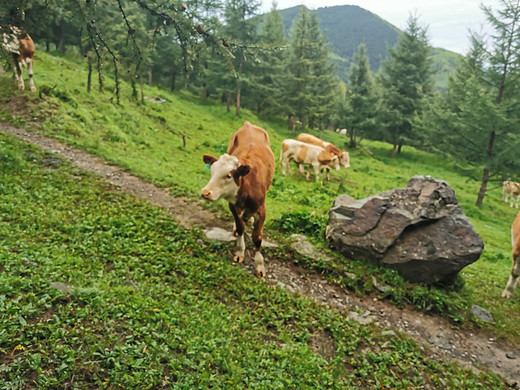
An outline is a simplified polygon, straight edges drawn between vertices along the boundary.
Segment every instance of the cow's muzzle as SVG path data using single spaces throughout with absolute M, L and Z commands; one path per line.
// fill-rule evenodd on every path
M 201 195 L 202 197 L 208 200 L 212 200 L 211 195 L 211 191 L 208 190 L 204 188 L 203 190 L 202 188 Z

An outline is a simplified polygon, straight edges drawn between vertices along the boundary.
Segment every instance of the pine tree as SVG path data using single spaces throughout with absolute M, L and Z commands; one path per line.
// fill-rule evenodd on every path
M 358 137 L 367 137 L 371 135 L 375 125 L 376 110 L 375 110 L 377 98 L 374 92 L 374 87 L 365 44 L 363 43 L 359 45 L 357 54 L 355 55 L 348 75 L 349 83 L 349 89 L 346 103 L 347 105 L 348 118 L 342 122 L 342 127 L 346 127 L 349 129 L 350 141 L 350 147 L 356 147 Z
M 273 6 L 270 12 L 266 15 L 260 31 L 259 42 L 265 49 L 259 54 L 260 60 L 256 62 L 255 71 L 256 81 L 255 92 L 250 98 L 252 106 L 256 107 L 258 112 L 273 115 L 281 113 L 284 102 L 279 91 L 279 86 L 277 77 L 284 72 L 283 56 L 286 52 L 287 41 L 283 24 L 283 18 L 276 8 L 276 2 L 273 2 Z
M 510 176 L 518 180 L 520 169 L 520 161 L 516 158 L 520 137 L 520 126 L 518 122 L 520 101 L 518 97 L 520 86 L 520 3 L 509 1 L 501 1 L 502 8 L 495 13 L 490 8 L 482 7 L 493 30 L 490 49 L 486 48 L 483 39 L 473 36 L 471 52 L 458 65 L 455 73 L 450 79 L 448 94 L 431 122 L 446 152 L 464 162 L 482 170 L 480 187 L 476 203 L 481 206 L 490 181 L 500 181 Z
M 292 123 L 296 120 L 301 121 L 303 130 L 308 122 L 311 126 L 316 122 L 320 124 L 325 122 L 333 107 L 335 90 L 338 84 L 331 58 L 331 51 L 329 46 L 325 41 L 325 37 L 320 29 L 316 12 L 309 13 L 306 8 L 302 6 L 298 17 L 293 24 L 291 31 L 290 45 L 289 52 L 286 58 L 286 72 L 280 81 L 282 90 L 285 94 L 286 110 Z
M 414 140 L 413 123 L 416 117 L 420 114 L 424 100 L 433 90 L 433 83 L 431 77 L 431 61 L 429 57 L 430 51 L 427 36 L 427 29 L 420 26 L 417 17 L 411 15 L 408 20 L 406 30 L 394 47 L 388 47 L 389 58 L 383 62 L 380 80 L 383 90 L 383 97 L 380 116 L 381 125 L 384 129 L 384 140 L 393 144 L 392 156 L 400 152 L 401 148 L 405 143 L 413 144 Z

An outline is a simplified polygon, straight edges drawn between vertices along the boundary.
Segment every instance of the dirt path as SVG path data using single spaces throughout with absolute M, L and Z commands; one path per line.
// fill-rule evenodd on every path
M 454 330 L 446 320 L 407 309 L 400 309 L 385 301 L 372 297 L 357 297 L 338 287 L 330 284 L 318 275 L 309 273 L 305 270 L 272 258 L 267 257 L 266 261 L 268 270 L 267 283 L 280 286 L 294 293 L 298 293 L 313 299 L 321 304 L 335 308 L 356 321 L 378 323 L 386 332 L 398 334 L 403 333 L 415 339 L 427 355 L 432 359 L 456 361 L 477 371 L 483 367 L 506 377 L 512 389 L 520 389 L 520 348 L 495 339 L 481 332 L 470 333 L 466 330 Z M 220 220 L 200 206 L 172 196 L 165 190 L 128 173 L 117 167 L 108 164 L 103 160 L 49 138 L 4 124 L 0 122 L 0 131 L 13 135 L 27 142 L 40 146 L 43 150 L 54 153 L 72 162 L 84 170 L 96 173 L 113 185 L 120 187 L 122 191 L 132 194 L 164 209 L 185 227 L 206 227 L 210 226 L 229 227 L 231 223 Z M 245 261 L 245 266 L 253 272 L 253 263 Z M 188 205 L 190 212 L 186 213 Z

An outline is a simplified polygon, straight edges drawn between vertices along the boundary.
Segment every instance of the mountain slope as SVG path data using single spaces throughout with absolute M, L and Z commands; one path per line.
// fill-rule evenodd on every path
M 372 71 L 377 73 L 383 60 L 388 56 L 387 45 L 392 46 L 397 43 L 398 38 L 402 31 L 378 16 L 358 6 L 350 5 L 323 7 L 317 9 L 321 29 L 325 33 L 330 44 L 337 67 L 338 76 L 344 80 L 348 79 L 347 74 L 353 56 L 357 51 L 360 43 L 365 43 Z M 454 68 L 455 61 L 460 55 L 443 49 L 433 48 L 432 53 L 434 68 L 441 71 L 434 77 L 437 87 L 442 90 L 447 87 L 447 73 Z M 293 21 L 298 15 L 301 5 L 279 11 L 282 16 L 287 35 L 289 35 Z

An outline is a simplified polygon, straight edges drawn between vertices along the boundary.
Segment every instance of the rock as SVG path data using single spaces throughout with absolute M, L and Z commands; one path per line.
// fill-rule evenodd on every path
M 329 222 L 327 227 L 326 236 L 337 250 L 347 257 L 366 260 L 387 265 L 397 270 L 403 277 L 412 282 L 432 283 L 452 280 L 459 271 L 479 258 L 483 249 L 483 242 L 463 213 L 453 190 L 446 182 L 427 176 L 413 176 L 404 189 L 396 189 L 359 200 L 346 195 L 338 196 L 329 212 Z
M 228 242 L 237 240 L 235 239 L 237 238 L 233 236 L 232 232 L 217 227 L 213 227 L 205 231 L 205 233 L 207 238 L 212 240 Z
M 512 359 L 512 360 L 516 359 L 516 354 L 513 352 L 508 352 L 507 354 L 506 352 L 506 356 L 508 359 Z
M 231 231 L 227 230 L 217 227 L 211 227 L 211 228 L 204 230 L 205 234 L 208 239 L 216 241 L 227 242 L 236 241 L 236 237 L 234 237 Z M 262 242 L 262 247 L 277 247 L 278 244 L 270 242 L 264 239 Z
M 366 313 L 362 315 L 355 311 L 350 311 L 347 316 L 347 318 L 351 320 L 359 323 L 363 325 L 366 325 L 371 323 L 375 321 L 376 319 L 374 316 L 366 314 Z
M 431 336 L 429 340 L 431 344 L 437 347 L 442 349 L 449 350 L 453 349 L 454 347 L 451 341 L 441 332 L 434 336 Z
M 73 291 L 73 286 L 67 284 L 62 282 L 51 282 L 49 283 L 50 287 L 51 287 L 61 292 L 62 293 L 67 294 Z
M 317 260 L 317 259 L 326 260 L 326 261 L 331 260 L 326 255 L 318 250 L 313 244 L 306 240 L 306 236 L 294 234 L 290 236 L 290 240 L 295 240 L 290 245 L 292 249 L 293 249 L 298 253 L 309 258 Z
M 378 279 L 374 276 L 372 276 L 372 280 L 375 288 L 379 291 L 383 293 L 385 293 L 390 290 L 392 290 L 392 286 L 386 284 L 377 280 Z
M 490 312 L 477 305 L 473 305 L 470 310 L 472 314 L 474 314 L 476 318 L 482 321 L 487 322 L 494 322 L 494 319 Z

